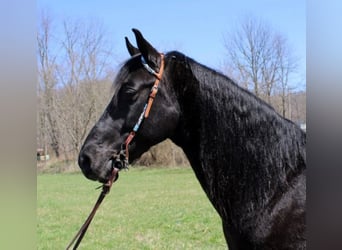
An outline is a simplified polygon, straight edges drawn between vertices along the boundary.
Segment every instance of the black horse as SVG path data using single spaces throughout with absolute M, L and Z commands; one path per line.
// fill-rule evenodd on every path
M 124 142 L 133 132 L 135 136 L 129 144 L 129 162 L 138 158 L 152 146 L 168 138 L 183 149 L 203 189 L 222 219 L 224 233 L 229 249 L 306 249 L 306 230 L 305 213 L 306 191 L 306 134 L 294 123 L 282 117 L 270 106 L 249 92 L 240 87 L 227 77 L 205 66 L 178 52 L 169 52 L 163 57 L 142 35 L 138 30 L 134 29 L 138 48 L 133 47 L 126 37 L 126 45 L 132 57 L 125 63 L 119 72 L 114 83 L 115 92 L 112 99 L 99 120 L 91 130 L 80 152 L 79 165 L 87 178 L 105 183 L 111 177 L 113 156 L 119 153 Z M 143 118 L 148 98 L 154 100 L 148 120 Z M 160 77 L 157 95 L 151 97 L 151 87 L 156 83 Z

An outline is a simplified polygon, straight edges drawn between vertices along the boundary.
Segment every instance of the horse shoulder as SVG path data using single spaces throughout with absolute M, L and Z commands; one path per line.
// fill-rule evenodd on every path
M 305 234 L 306 230 L 305 215 L 306 189 L 306 182 L 305 171 L 299 175 L 290 183 L 287 191 L 273 198 L 277 201 L 276 202 L 271 202 L 261 215 L 256 218 L 254 234 L 255 240 L 263 245 L 263 249 L 306 249 L 306 238 Z

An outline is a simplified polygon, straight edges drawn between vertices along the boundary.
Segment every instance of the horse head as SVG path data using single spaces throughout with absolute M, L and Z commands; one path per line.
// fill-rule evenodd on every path
M 139 30 L 133 29 L 136 38 L 137 48 L 132 45 L 126 37 L 126 46 L 131 57 L 122 67 L 119 71 L 114 82 L 114 93 L 112 98 L 101 117 L 90 131 L 84 142 L 79 154 L 78 163 L 84 175 L 91 180 L 97 180 L 104 183 L 107 182 L 112 171 L 114 156 L 118 155 L 128 136 L 133 133 L 135 135 L 129 146 L 129 163 L 138 158 L 152 146 L 171 136 L 176 129 L 179 118 L 179 109 L 177 105 L 176 97 L 172 89 L 173 87 L 167 79 L 169 74 L 167 61 L 142 35 Z M 160 81 L 157 87 L 158 94 L 151 97 L 156 81 Z M 153 101 L 153 107 L 147 107 L 149 101 Z M 150 114 L 145 114 L 150 111 Z

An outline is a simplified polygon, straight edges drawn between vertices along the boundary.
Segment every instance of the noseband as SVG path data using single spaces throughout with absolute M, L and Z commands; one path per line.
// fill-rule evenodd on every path
M 160 69 L 158 73 L 147 64 L 143 56 L 141 54 L 141 62 L 142 64 L 148 72 L 156 77 L 156 79 L 151 89 L 148 100 L 145 104 L 142 112 L 140 115 L 138 120 L 132 130 L 127 137 L 125 141 L 122 145 L 122 148 L 119 155 L 119 158 L 122 165 L 121 168 L 127 168 L 127 166 L 129 162 L 129 145 L 135 136 L 138 131 L 143 120 L 148 118 L 155 97 L 158 91 L 159 83 L 162 78 L 164 70 L 164 54 L 160 53 L 161 61 Z

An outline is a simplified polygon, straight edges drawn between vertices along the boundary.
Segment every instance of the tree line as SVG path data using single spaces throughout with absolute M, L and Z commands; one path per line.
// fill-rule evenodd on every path
M 73 158 L 80 149 L 83 141 L 90 128 L 99 117 L 109 99 L 111 82 L 115 76 L 111 66 L 113 55 L 113 47 L 107 38 L 103 27 L 101 23 L 69 20 L 62 21 L 61 32 L 56 33 L 56 25 L 48 14 L 43 13 L 39 22 L 37 42 L 38 79 L 37 90 L 37 136 L 38 146 L 51 149 L 56 157 Z
M 115 49 L 104 27 L 100 22 L 80 20 L 64 20 L 60 24 L 55 22 L 49 14 L 42 12 L 38 21 L 37 46 L 38 79 L 37 84 L 37 147 L 42 148 L 58 159 L 76 161 L 78 152 L 88 132 L 101 115 L 112 95 L 112 83 L 115 77 L 113 62 L 115 58 Z M 284 37 L 276 33 L 265 23 L 251 19 L 241 22 L 241 26 L 226 38 L 225 43 L 228 61 L 227 66 L 224 70 L 228 76 L 233 77 L 240 85 L 248 89 L 272 105 L 284 116 L 299 122 L 305 122 L 305 91 L 296 94 L 290 87 L 290 82 L 297 69 L 297 61 L 291 52 Z M 183 165 L 188 163 L 182 151 L 170 142 L 169 140 L 149 150 L 137 164 L 148 165 L 156 164 L 163 165 Z
M 228 74 L 236 78 L 241 85 L 276 108 L 280 114 L 287 118 L 292 119 L 290 94 L 293 93 L 300 83 L 298 81 L 298 66 L 299 58 L 295 56 L 285 36 L 280 33 L 273 30 L 270 25 L 261 19 L 254 17 L 248 17 L 241 22 L 239 26 L 228 35 L 224 44 L 227 51 Z M 295 122 L 302 122 L 306 120 L 301 121 Z

